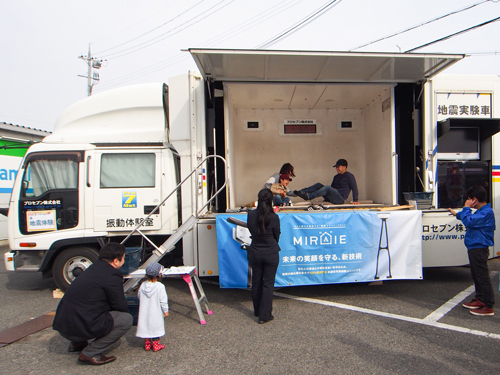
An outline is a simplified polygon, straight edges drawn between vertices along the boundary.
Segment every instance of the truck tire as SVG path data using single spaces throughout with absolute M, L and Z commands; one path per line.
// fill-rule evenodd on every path
M 84 271 L 98 259 L 98 253 L 93 249 L 89 247 L 75 247 L 63 250 L 57 257 L 54 262 L 52 270 L 53 277 L 56 284 L 62 291 L 66 291 L 67 289 L 74 279 Z

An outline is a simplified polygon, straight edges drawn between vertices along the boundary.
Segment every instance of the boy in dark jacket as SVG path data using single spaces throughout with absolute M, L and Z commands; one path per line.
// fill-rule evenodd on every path
M 132 327 L 133 317 L 128 312 L 128 307 L 123 288 L 123 276 L 119 268 L 124 264 L 125 247 L 118 243 L 109 243 L 101 249 L 98 261 L 93 264 L 72 282 L 58 306 L 53 324 L 53 329 L 57 330 L 62 336 L 71 341 L 69 348 L 70 352 L 81 352 L 79 356 L 79 362 L 94 365 L 100 365 L 112 362 L 117 357 L 102 355 Z M 89 343 L 89 339 L 95 339 Z
M 489 316 L 494 315 L 493 304 L 494 306 L 494 296 L 487 263 L 489 256 L 489 246 L 494 246 L 495 217 L 490 204 L 486 203 L 486 190 L 481 186 L 476 185 L 470 188 L 466 194 L 467 199 L 461 212 L 457 213 L 449 207 L 450 212 L 460 220 L 461 220 L 467 229 L 464 241 L 468 251 L 471 275 L 474 281 L 475 289 L 475 297 L 471 302 L 461 304 L 466 308 L 470 309 L 470 313 L 477 316 Z M 475 208 L 476 212 L 472 213 L 471 208 Z

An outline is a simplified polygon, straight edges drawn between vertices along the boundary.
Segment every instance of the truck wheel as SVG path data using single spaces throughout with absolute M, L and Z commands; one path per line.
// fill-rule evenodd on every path
M 53 277 L 56 284 L 62 291 L 66 291 L 73 280 L 83 272 L 98 259 L 98 254 L 94 249 L 87 247 L 77 247 L 64 250 L 58 255 L 54 262 L 52 270 Z

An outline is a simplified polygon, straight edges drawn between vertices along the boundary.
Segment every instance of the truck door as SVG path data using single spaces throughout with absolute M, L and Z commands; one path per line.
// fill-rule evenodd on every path
M 96 182 L 93 186 L 94 206 L 94 231 L 130 231 L 158 205 L 162 199 L 161 194 L 161 151 L 150 150 L 116 150 L 98 151 L 96 155 L 96 165 L 94 177 Z M 142 230 L 155 230 L 161 228 L 161 208 L 146 221 Z
M 79 224 L 79 198 L 78 180 L 80 163 L 83 159 L 83 151 L 71 151 L 69 152 L 46 152 L 34 153 L 27 156 L 23 168 L 24 172 L 19 204 L 19 224 L 20 232 L 25 235 L 50 231 L 74 228 Z

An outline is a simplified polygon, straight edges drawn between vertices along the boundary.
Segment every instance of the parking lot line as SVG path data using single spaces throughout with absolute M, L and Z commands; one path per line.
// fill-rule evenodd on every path
M 475 289 L 474 285 L 472 285 L 466 289 L 458 294 L 426 317 L 425 316 L 424 320 L 429 321 L 434 321 L 436 322 L 440 319 L 455 307 L 462 301 L 468 297 L 469 295 L 473 293 Z
M 470 329 L 463 327 L 441 323 L 430 319 L 426 320 L 426 318 L 422 319 L 372 310 L 364 308 L 316 299 L 304 297 L 299 297 L 279 292 L 274 292 L 274 295 L 279 297 L 291 299 L 304 302 L 317 304 L 339 308 L 383 317 L 393 319 L 424 325 L 447 330 L 470 334 L 478 336 L 488 337 L 496 339 L 500 339 L 500 335 L 498 334 L 475 330 Z
M 423 319 L 436 322 L 440 319 L 475 291 L 474 285 L 471 286 L 464 290 L 448 301 L 436 310 Z M 491 271 L 490 274 L 490 278 L 498 276 L 499 271 Z

